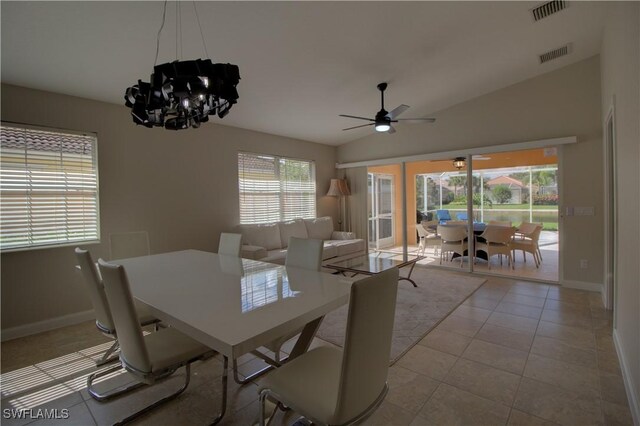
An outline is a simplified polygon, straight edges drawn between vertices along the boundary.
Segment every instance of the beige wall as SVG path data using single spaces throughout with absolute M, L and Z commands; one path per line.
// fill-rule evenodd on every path
M 332 147 L 209 123 L 196 130 L 192 129 L 175 132 L 157 128 L 151 129 L 133 125 L 127 107 L 6 85 L 2 85 L 2 120 L 98 133 L 101 225 L 102 244 L 89 246 L 95 257 L 109 257 L 108 236 L 113 232 L 148 230 L 152 253 L 192 248 L 216 252 L 219 232 L 232 230 L 237 223 L 239 215 L 237 176 L 237 151 L 266 153 L 315 160 L 319 215 L 332 215 L 336 224 L 338 209 L 336 198 L 325 197 L 330 178 L 335 177 L 336 148 Z M 2 253 L 1 262 L 2 330 L 92 309 L 88 297 L 74 270 L 73 247 Z M 240 102 L 231 113 L 243 107 Z
M 566 284 L 577 285 L 584 283 L 603 284 L 603 187 L 601 107 L 600 94 L 600 61 L 598 56 L 482 96 L 434 114 L 437 123 L 399 126 L 396 134 L 373 134 L 362 139 L 338 147 L 338 160 L 342 163 L 428 153 L 433 153 L 567 136 L 577 136 L 579 143 L 565 146 L 559 150 L 562 156 L 561 187 L 562 206 L 594 206 L 595 216 L 567 217 L 562 219 L 563 239 L 561 243 L 564 265 L 561 275 Z M 589 269 L 579 269 L 579 259 L 588 259 Z
M 629 392 L 636 424 L 640 424 L 640 264 L 638 261 L 640 250 L 640 173 L 638 165 L 640 161 L 640 65 L 640 5 L 636 3 L 616 3 L 611 6 L 604 32 L 601 54 L 602 86 L 602 121 L 604 122 L 615 97 L 616 165 L 618 215 L 616 240 L 617 268 L 615 295 L 614 318 L 616 343 L 627 374 Z

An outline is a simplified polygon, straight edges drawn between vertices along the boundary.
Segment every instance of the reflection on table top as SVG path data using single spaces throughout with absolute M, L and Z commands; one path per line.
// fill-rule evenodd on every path
M 348 302 L 351 281 L 329 274 L 217 254 L 193 250 L 182 251 L 113 261 L 124 266 L 130 282 L 133 295 L 139 300 L 150 307 L 154 314 L 195 338 L 228 356 L 238 356 L 296 328 Z

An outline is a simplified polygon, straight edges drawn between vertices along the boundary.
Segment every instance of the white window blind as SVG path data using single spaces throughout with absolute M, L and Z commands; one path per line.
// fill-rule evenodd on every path
M 70 244 L 87 241 L 99 241 L 98 174 L 97 165 L 97 141 L 95 136 L 66 133 L 56 131 L 20 127 L 3 123 L 0 129 L 0 247 L 3 251 Z
M 238 153 L 238 174 L 240 202 L 240 224 L 247 224 L 265 223 L 300 218 L 312 218 L 316 216 L 316 191 L 314 162 L 279 157 L 267 155 L 247 153 Z

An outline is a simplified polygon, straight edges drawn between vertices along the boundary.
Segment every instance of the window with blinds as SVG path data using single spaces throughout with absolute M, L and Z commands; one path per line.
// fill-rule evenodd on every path
M 55 130 L 47 130 L 2 123 L 0 131 L 0 248 L 4 251 L 72 244 L 99 240 L 98 172 L 97 167 L 97 140 L 95 136 L 67 133 Z
M 273 222 L 301 218 L 316 218 L 316 200 L 315 167 L 314 162 L 267 155 L 248 153 L 238 153 L 238 172 L 240 207 L 240 224 L 252 224 Z

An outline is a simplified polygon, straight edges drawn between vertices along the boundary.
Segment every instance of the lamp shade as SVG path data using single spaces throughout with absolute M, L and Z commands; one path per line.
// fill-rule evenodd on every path
M 330 187 L 326 195 L 329 196 L 335 196 L 337 197 L 350 195 L 350 191 L 345 179 L 331 179 Z

